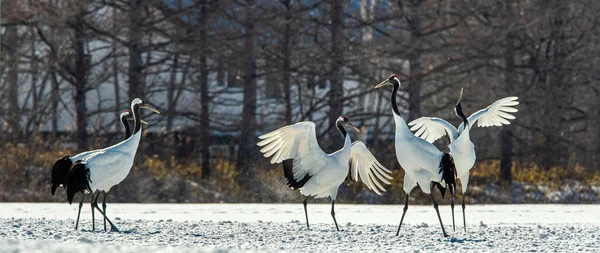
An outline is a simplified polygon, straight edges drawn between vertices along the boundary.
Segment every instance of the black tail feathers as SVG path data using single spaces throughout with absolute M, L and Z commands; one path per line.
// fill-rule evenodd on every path
M 454 195 L 456 188 L 456 184 L 457 172 L 455 164 L 453 158 L 450 154 L 446 153 L 444 153 L 440 163 L 440 168 L 439 173 L 442 173 L 442 180 L 445 182 L 446 186 L 449 190 L 451 195 Z M 445 194 L 445 190 L 443 191 L 440 190 L 442 194 L 442 198 L 443 198 Z M 441 186 L 441 184 L 439 188 L 443 188 Z
M 52 168 L 51 187 L 51 191 L 52 195 L 54 195 L 58 187 L 66 187 L 66 181 L 67 175 L 72 165 L 72 162 L 70 158 L 70 155 L 65 155 L 59 159 L 55 162 Z
M 83 192 L 86 190 L 91 191 L 89 184 L 89 169 L 86 168 L 86 165 L 81 163 L 81 161 L 76 161 L 68 172 L 66 184 L 67 196 L 69 204 L 71 204 L 73 200 L 74 196 L 77 192 Z
M 293 159 L 283 160 L 283 167 L 284 175 L 287 180 L 287 185 L 295 190 L 303 187 L 306 183 L 306 182 L 312 177 L 307 174 L 300 180 L 299 181 L 294 178 L 293 169 Z

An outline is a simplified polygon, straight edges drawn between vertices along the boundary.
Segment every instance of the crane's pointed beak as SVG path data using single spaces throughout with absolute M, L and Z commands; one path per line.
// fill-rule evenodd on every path
M 158 114 L 160 114 L 160 111 L 159 111 L 150 105 L 149 104 L 145 104 L 141 106 L 141 107 L 149 110 Z
M 149 124 L 145 121 L 140 119 L 140 122 L 145 125 L 147 125 Z
M 461 103 L 463 95 L 463 88 L 461 88 L 460 94 L 458 99 L 457 104 L 460 103 Z
M 351 128 L 357 132 L 360 132 L 360 129 L 355 126 L 351 123 L 348 122 L 346 125 Z
M 391 85 L 392 83 L 388 80 L 387 79 L 385 80 L 377 85 L 377 86 L 374 87 L 377 89 L 387 85 Z

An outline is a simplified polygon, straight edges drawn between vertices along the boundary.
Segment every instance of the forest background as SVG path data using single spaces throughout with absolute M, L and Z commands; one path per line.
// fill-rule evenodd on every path
M 117 114 L 138 96 L 159 108 L 164 114 L 145 117 L 149 124 L 132 170 L 126 180 L 111 191 L 111 202 L 297 202 L 301 196 L 286 188 L 280 165 L 272 165 L 256 151 L 257 135 L 304 119 L 316 122 L 320 145 L 328 153 L 340 148 L 342 140 L 331 123 L 343 113 L 364 131 L 353 138 L 363 140 L 379 160 L 393 171 L 394 181 L 381 198 L 358 183 L 348 181 L 339 191 L 343 203 L 401 203 L 403 171 L 394 158 L 394 127 L 389 100 L 389 90 L 375 90 L 374 85 L 395 72 L 402 80 L 400 107 L 407 122 L 422 116 L 437 116 L 457 125 L 461 122 L 451 111 L 461 87 L 465 89 L 463 107 L 467 116 L 505 96 L 519 96 L 517 118 L 505 127 L 475 128 L 471 136 L 477 152 L 477 163 L 472 170 L 467 200 L 471 203 L 599 203 L 600 183 L 600 55 L 599 2 L 594 0 L 563 1 L 559 0 L 277 0 L 1 0 L 0 117 L 0 201 L 64 201 L 63 192 L 51 197 L 49 187 L 51 166 L 60 155 L 104 147 L 123 138 Z M 428 203 L 424 194 L 415 194 L 411 201 Z M 441 150 L 447 151 L 447 138 L 435 143 Z

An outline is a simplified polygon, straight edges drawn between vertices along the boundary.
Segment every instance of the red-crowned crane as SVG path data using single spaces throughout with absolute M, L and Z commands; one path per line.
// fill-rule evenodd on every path
M 477 121 L 478 127 L 500 126 L 510 124 L 509 120 L 516 119 L 512 114 L 518 111 L 514 106 L 518 105 L 517 97 L 513 96 L 500 99 L 496 101 L 487 107 L 474 113 L 467 118 L 463 112 L 461 103 L 462 101 L 463 90 L 461 89 L 458 101 L 454 107 L 454 112 L 464 122 L 459 125 L 458 129 L 448 122 L 442 119 L 434 117 L 421 117 L 409 123 L 412 131 L 416 131 L 415 135 L 432 143 L 436 140 L 447 134 L 451 142 L 448 146 L 456 164 L 457 176 L 461 182 L 462 198 L 463 222 L 465 233 L 466 231 L 465 203 L 464 194 L 467 189 L 469 178 L 469 172 L 476 160 L 476 155 L 474 146 L 470 139 L 470 131 Z M 454 228 L 454 204 L 452 200 L 451 205 Z
M 92 197 L 92 206 L 99 210 L 111 226 L 111 231 L 119 231 L 106 215 L 106 194 L 111 188 L 124 180 L 133 165 L 134 159 L 142 134 L 142 129 L 140 115 L 140 109 L 144 108 L 159 114 L 159 111 L 141 99 L 137 98 L 131 102 L 131 108 L 134 118 L 134 130 L 132 135 L 127 139 L 110 147 L 98 150 L 81 160 L 74 163 L 67 176 L 67 197 L 70 204 L 74 196 L 78 192 L 85 192 L 96 193 Z M 104 193 L 103 208 L 104 211 L 100 211 L 97 203 L 100 192 Z
M 51 185 L 52 183 L 51 190 L 52 195 L 54 195 L 57 188 L 62 187 L 66 187 L 67 174 L 71 167 L 74 162 L 82 159 L 97 150 L 93 150 L 74 155 L 76 156 L 65 155 L 56 161 L 52 168 Z M 119 118 L 121 123 L 124 128 L 125 132 L 124 139 L 130 138 L 131 134 L 131 130 L 128 123 L 129 120 L 133 120 L 133 113 L 129 110 L 124 110 L 121 114 Z M 85 199 L 85 194 L 79 203 L 78 212 L 75 229 L 78 230 L 78 223 L 80 218 L 80 214 L 84 199 Z M 94 208 L 92 205 L 92 213 L 94 212 Z
M 257 145 L 263 147 L 260 151 L 267 157 L 271 157 L 271 163 L 283 163 L 283 171 L 289 187 L 300 190 L 300 194 L 307 196 L 303 202 L 307 227 L 310 228 L 308 219 L 307 208 L 308 199 L 312 197 L 319 198 L 331 197 L 332 203 L 331 213 L 337 230 L 339 230 L 335 215 L 334 206 L 339 187 L 350 173 L 351 177 L 356 181 L 360 178 L 368 188 L 378 194 L 385 190 L 379 181 L 389 185 L 391 183 L 386 179 L 391 179 L 390 171 L 380 164 L 363 142 L 359 141 L 352 143 L 347 129 L 359 130 L 351 124 L 344 115 L 337 119 L 335 125 L 345 140 L 344 145 L 340 150 L 330 154 L 325 153 L 320 147 L 316 138 L 315 123 L 308 121 L 289 125 L 260 136 L 261 141 Z
M 439 212 L 438 205 L 431 192 L 432 182 L 438 186 L 443 196 L 446 190 L 441 185 L 446 186 L 450 191 L 451 198 L 453 198 L 455 187 L 456 169 L 451 155 L 443 153 L 436 147 L 432 144 L 422 139 L 415 136 L 409 129 L 406 123 L 400 114 L 396 101 L 397 93 L 401 85 L 400 79 L 397 75 L 393 75 L 374 87 L 379 88 L 389 85 L 393 86 L 391 102 L 394 120 L 396 125 L 395 134 L 395 147 L 397 159 L 399 163 L 405 172 L 403 188 L 406 194 L 405 203 L 401 220 L 396 235 L 398 235 L 406 213 L 408 209 L 408 201 L 411 190 L 418 185 L 422 191 L 430 196 L 437 214 L 442 230 L 444 236 L 447 237 Z

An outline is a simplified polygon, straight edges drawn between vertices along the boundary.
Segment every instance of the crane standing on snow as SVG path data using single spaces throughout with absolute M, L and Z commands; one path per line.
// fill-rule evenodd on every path
M 94 150 L 81 153 L 74 156 L 69 155 L 65 155 L 56 161 L 52 168 L 51 185 L 52 183 L 51 190 L 52 195 L 54 195 L 57 188 L 62 187 L 66 187 L 67 174 L 71 167 L 73 163 L 84 158 L 97 150 Z M 125 134 L 124 141 L 131 136 L 131 130 L 128 123 L 129 120 L 133 120 L 133 115 L 130 110 L 124 110 L 120 116 L 120 121 L 125 130 Z M 78 230 L 78 223 L 80 218 L 80 214 L 84 199 L 85 199 L 85 194 L 81 200 L 79 204 L 78 212 L 75 229 Z M 91 209 L 93 218 L 94 216 L 94 206 L 92 205 Z M 142 123 L 147 124 L 144 120 Z
M 111 188 L 124 180 L 133 165 L 134 158 L 140 141 L 142 132 L 141 121 L 139 112 L 141 107 L 159 114 L 160 112 L 137 97 L 131 104 L 131 108 L 134 118 L 134 131 L 131 137 L 117 144 L 107 148 L 99 150 L 89 155 L 82 160 L 74 163 L 67 176 L 67 197 L 70 204 L 74 196 L 78 192 L 89 192 L 94 193 L 98 190 L 98 194 L 92 201 L 92 205 L 98 209 L 109 223 L 111 226 L 111 231 L 119 231 L 116 227 L 106 216 L 106 194 Z M 104 211 L 100 211 L 97 204 L 100 191 L 104 193 L 103 207 Z
M 458 101 L 454 107 L 454 111 L 457 116 L 463 120 L 458 129 L 448 122 L 442 119 L 434 117 L 421 117 L 409 123 L 412 131 L 416 131 L 415 135 L 431 143 L 443 136 L 447 134 L 451 142 L 448 146 L 456 165 L 458 179 L 461 181 L 463 219 L 464 229 L 466 233 L 465 203 L 464 194 L 467 189 L 469 177 L 469 172 L 475 163 L 476 157 L 474 146 L 470 139 L 470 131 L 475 122 L 481 127 L 498 126 L 507 125 L 511 123 L 507 120 L 516 119 L 511 113 L 519 111 L 511 106 L 519 105 L 518 97 L 506 97 L 498 100 L 487 107 L 474 113 L 467 118 L 463 113 L 461 104 L 462 100 L 463 90 L 461 90 Z M 454 228 L 454 202 L 451 201 L 452 215 Z
M 299 189 L 302 195 L 307 196 L 303 202 L 307 225 L 310 229 L 307 211 L 307 202 L 310 197 L 321 198 L 330 197 L 332 201 L 331 215 L 339 232 L 339 228 L 335 216 L 334 206 L 339 186 L 343 183 L 350 171 L 352 179 L 358 181 L 359 177 L 368 188 L 380 195 L 380 191 L 386 191 L 378 180 L 389 185 L 391 177 L 386 173 L 392 173 L 381 165 L 361 141 L 351 142 L 351 138 L 347 132 L 347 128 L 357 130 L 344 115 L 337 119 L 335 125 L 345 139 L 344 146 L 339 150 L 328 155 L 320 148 L 316 138 L 315 123 L 308 121 L 286 126 L 258 137 L 263 140 L 256 145 L 264 147 L 260 150 L 266 158 L 272 156 L 271 163 L 283 163 L 284 176 L 286 177 L 288 186 L 294 189 Z
M 431 182 L 438 186 L 443 196 L 445 191 L 441 184 L 442 182 L 449 188 L 451 197 L 453 198 L 455 188 L 456 170 L 454 162 L 451 155 L 442 153 L 439 149 L 432 144 L 415 136 L 409 129 L 406 123 L 400 114 L 396 100 L 397 93 L 401 84 L 398 75 L 393 75 L 374 87 L 379 88 L 389 85 L 393 86 L 391 101 L 394 119 L 396 125 L 395 136 L 395 147 L 397 159 L 405 172 L 403 188 L 406 194 L 405 204 L 399 226 L 396 235 L 398 235 L 406 213 L 408 208 L 408 201 L 411 190 L 418 185 L 423 192 L 430 195 L 442 229 L 443 235 L 447 237 L 439 212 L 438 205 L 431 192 L 432 185 Z

